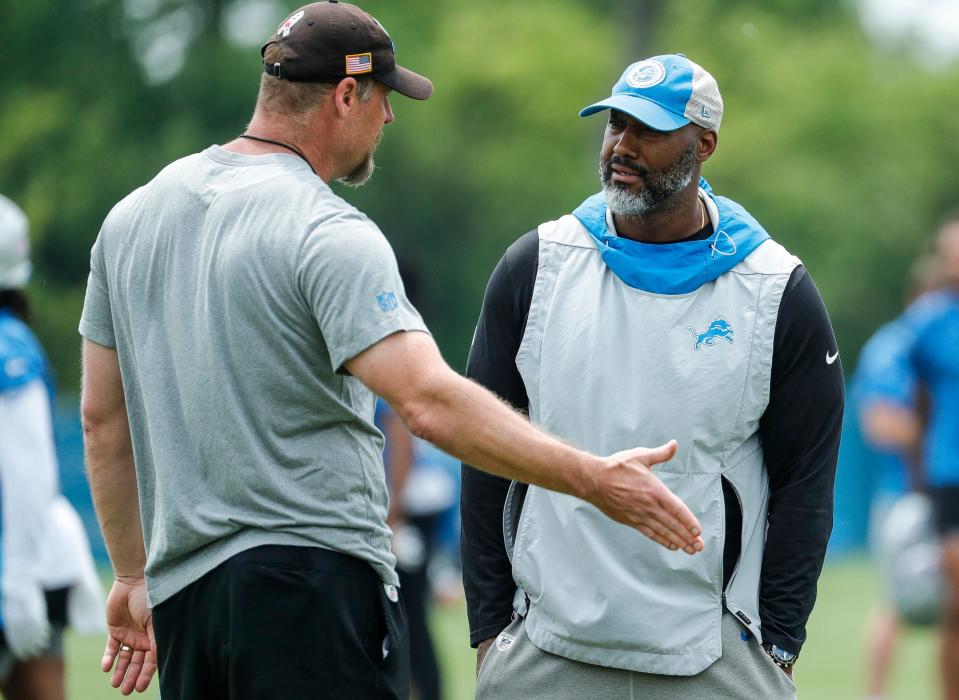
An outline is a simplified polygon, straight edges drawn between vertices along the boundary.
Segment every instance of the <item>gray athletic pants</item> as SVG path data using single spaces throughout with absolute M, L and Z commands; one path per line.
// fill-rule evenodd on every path
M 741 634 L 743 627 L 727 612 L 722 619 L 723 656 L 704 671 L 694 676 L 670 676 L 633 672 L 578 662 L 540 650 L 528 640 L 522 619 L 515 620 L 494 641 L 481 667 L 477 681 L 476 700 L 500 700 L 508 698 L 548 698 L 552 700 L 580 700 L 587 698 L 601 700 L 731 700 L 796 700 L 795 683 L 772 661 L 752 635 L 744 640 Z

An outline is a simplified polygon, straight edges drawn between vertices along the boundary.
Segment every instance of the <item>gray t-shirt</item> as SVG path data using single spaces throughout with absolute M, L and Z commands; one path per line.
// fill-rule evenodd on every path
M 94 245 L 80 333 L 94 343 L 117 348 L 132 436 L 147 557 L 146 571 L 150 603 L 157 605 L 236 553 L 265 544 L 318 546 L 347 553 L 369 562 L 385 583 L 397 584 L 386 519 L 387 497 L 382 459 L 382 435 L 373 425 L 375 397 L 363 384 L 343 371 L 343 363 L 397 331 L 427 331 L 422 319 L 407 300 L 390 245 L 374 223 L 336 195 L 296 155 L 240 155 L 215 146 L 171 164 L 146 185 L 130 194 L 110 212 Z

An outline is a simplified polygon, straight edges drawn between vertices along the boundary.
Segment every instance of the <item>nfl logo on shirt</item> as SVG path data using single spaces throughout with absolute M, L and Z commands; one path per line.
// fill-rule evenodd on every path
M 383 312 L 387 312 L 395 310 L 398 308 L 398 302 L 394 292 L 385 292 L 377 295 L 377 300 L 379 307 Z

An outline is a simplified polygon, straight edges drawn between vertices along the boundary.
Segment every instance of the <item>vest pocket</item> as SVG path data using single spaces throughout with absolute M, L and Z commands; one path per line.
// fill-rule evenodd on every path
M 724 525 L 723 558 L 723 590 L 728 586 L 739 563 L 742 549 L 742 506 L 734 486 L 726 477 L 721 476 L 724 508 Z
M 520 521 L 522 515 L 524 502 L 529 485 L 515 480 L 510 483 L 504 504 L 503 519 L 503 530 L 505 549 L 510 560 L 512 563 Z
M 724 587 L 724 601 L 728 610 L 738 617 L 741 623 L 747 627 L 757 639 L 761 639 L 761 622 L 759 617 L 758 592 L 765 543 L 768 497 L 768 482 L 762 460 L 755 457 L 761 457 L 761 452 L 757 450 L 736 465 L 726 470 L 723 475 L 724 481 L 728 483 L 738 501 L 741 513 L 740 532 L 741 539 L 738 559 Z

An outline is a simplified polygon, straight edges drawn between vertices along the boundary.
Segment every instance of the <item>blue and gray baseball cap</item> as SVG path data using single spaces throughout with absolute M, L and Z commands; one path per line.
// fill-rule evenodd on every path
M 613 87 L 611 97 L 582 109 L 579 116 L 583 117 L 612 108 L 623 112 L 659 131 L 672 131 L 692 122 L 707 129 L 719 130 L 723 109 L 723 103 L 716 80 L 704 69 L 681 54 L 673 54 L 653 57 L 630 65 Z

